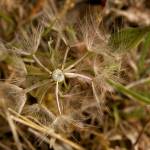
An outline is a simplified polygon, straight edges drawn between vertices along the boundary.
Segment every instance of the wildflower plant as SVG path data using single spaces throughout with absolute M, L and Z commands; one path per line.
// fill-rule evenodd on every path
M 28 30 L 21 30 L 21 34 L 11 43 L 5 44 L 1 41 L 0 46 L 0 61 L 9 65 L 8 70 L 13 69 L 14 73 L 11 73 L 5 82 L 0 82 L 0 110 L 5 110 L 6 117 L 12 130 L 13 135 L 16 143 L 20 143 L 18 134 L 20 132 L 19 128 L 14 128 L 15 124 L 13 121 L 21 123 L 31 128 L 30 132 L 41 138 L 42 140 L 47 142 L 55 149 L 59 148 L 62 149 L 72 150 L 72 147 L 79 150 L 83 150 L 83 148 L 67 139 L 74 130 L 74 128 L 85 130 L 88 125 L 85 120 L 90 118 L 92 123 L 97 121 L 98 126 L 103 123 L 104 112 L 108 112 L 106 96 L 113 91 L 112 85 L 113 86 L 123 92 L 139 98 L 141 98 L 139 95 L 129 91 L 119 84 L 114 83 L 120 81 L 121 64 L 122 55 L 121 51 L 133 48 L 139 44 L 145 36 L 150 27 L 137 29 L 129 29 L 120 31 L 111 35 L 103 32 L 100 27 L 101 22 L 90 15 L 86 17 L 82 20 L 77 28 L 67 24 L 67 19 L 63 15 L 67 12 L 61 13 L 57 12 L 57 8 L 52 0 L 52 5 L 44 10 L 44 18 L 34 21 L 39 24 L 37 26 L 32 25 Z M 19 150 L 22 149 L 20 144 L 17 144 Z M 30 96 L 36 100 L 34 101 L 30 100 Z M 62 142 L 60 147 L 60 143 L 55 140 L 57 139 Z M 148 103 L 150 99 L 143 99 Z M 131 38 L 136 35 L 138 39 Z M 128 41 L 128 37 L 133 39 Z M 89 116 L 86 116 L 87 112 Z
M 57 107 L 60 115 L 64 114 L 63 113 L 63 105 L 60 99 L 63 97 L 63 92 L 59 90 L 61 90 L 63 86 L 68 86 L 66 80 L 69 82 L 70 79 L 74 78 L 78 80 L 79 79 L 88 83 L 91 88 L 93 92 L 94 97 L 98 104 L 98 109 L 100 109 L 100 101 L 99 97 L 97 93 L 99 91 L 95 88 L 99 86 L 102 89 L 108 90 L 106 84 L 108 79 L 115 75 L 115 73 L 118 69 L 118 62 L 113 60 L 116 58 L 114 56 L 110 56 L 107 50 L 107 42 L 104 50 L 98 43 L 99 41 L 104 40 L 98 31 L 97 27 L 91 25 L 89 31 L 87 28 L 86 33 L 87 34 L 91 33 L 92 27 L 95 34 L 92 40 L 89 35 L 84 35 L 85 33 L 83 33 L 83 40 L 82 42 L 85 46 L 85 51 L 81 57 L 74 60 L 68 60 L 68 56 L 73 48 L 69 43 L 63 43 L 65 36 L 64 34 L 62 41 L 56 50 L 53 46 L 54 41 L 53 41 L 51 36 L 50 39 L 47 43 L 48 50 L 45 51 L 49 53 L 49 65 L 45 63 L 48 61 L 42 62 L 47 58 L 38 57 L 38 51 L 40 44 L 44 27 L 41 25 L 36 29 L 32 29 L 32 31 L 28 36 L 28 33 L 24 33 L 24 39 L 20 41 L 22 47 L 18 48 L 14 48 L 16 53 L 25 57 L 30 57 L 33 61 L 32 65 L 27 65 L 27 70 L 32 71 L 33 66 L 34 68 L 40 67 L 42 71 L 40 75 L 45 76 L 45 80 L 39 81 L 34 84 L 26 89 L 25 88 L 25 92 L 29 92 L 37 88 L 48 85 L 50 86 L 48 87 L 55 86 L 55 98 L 57 103 Z M 90 74 L 88 71 L 90 70 L 85 70 L 87 63 L 90 63 L 88 67 L 91 67 Z M 33 77 L 33 81 L 37 76 L 29 72 L 29 75 Z M 64 55 L 60 50 L 62 44 L 65 50 L 63 50 Z M 102 62 L 100 63 L 101 67 L 97 66 L 97 61 Z M 94 84 L 98 81 L 100 81 L 98 85 Z M 90 58 L 94 62 L 90 62 Z M 101 95 L 103 92 L 101 90 Z M 87 27 L 85 24 L 85 28 Z M 42 103 L 42 101 L 39 102 Z M 108 41 L 103 41 L 106 42 Z M 99 59 L 104 59 L 100 60 Z M 100 58 L 99 57 L 100 54 Z
M 72 94 L 71 91 L 81 91 L 83 85 L 83 93 L 86 91 L 85 84 L 90 90 L 89 95 L 95 99 L 97 104 L 97 108 L 101 119 L 105 102 L 104 101 L 106 92 L 111 90 L 111 88 L 107 82 L 109 78 L 116 80 L 119 72 L 120 63 L 111 52 L 109 48 L 108 43 L 107 37 L 100 32 L 99 28 L 99 24 L 90 17 L 89 21 L 87 16 L 84 23 L 80 26 L 80 37 L 77 37 L 78 31 L 76 32 L 72 27 L 72 33 L 69 26 L 67 27 L 57 28 L 59 22 L 63 22 L 60 18 L 56 18 L 52 9 L 53 15 L 47 15 L 46 20 L 36 27 L 32 26 L 30 32 L 22 31 L 22 36 L 19 36 L 18 45 L 17 47 L 13 46 L 8 50 L 11 51 L 24 62 L 27 71 L 26 76 L 24 93 L 31 93 L 34 97 L 36 94 L 38 101 L 39 105 L 43 105 L 45 102 L 45 97 L 50 91 L 55 95 L 52 101 L 56 100 L 57 106 L 58 114 L 56 110 L 53 112 L 56 116 L 63 115 L 67 115 L 67 109 L 73 110 L 70 101 L 68 106 L 67 98 L 72 95 L 73 95 L 72 100 L 75 95 L 80 95 L 80 99 L 76 100 L 76 103 L 80 103 L 79 101 L 83 99 L 87 95 L 75 93 Z M 49 40 L 45 39 L 45 31 L 48 36 Z M 48 22 L 50 22 L 50 26 L 47 26 Z M 82 105 L 77 109 L 82 109 Z M 47 45 L 45 44 L 45 40 L 47 40 Z M 23 106 L 21 111 L 23 110 Z M 82 49 L 81 44 L 83 47 Z

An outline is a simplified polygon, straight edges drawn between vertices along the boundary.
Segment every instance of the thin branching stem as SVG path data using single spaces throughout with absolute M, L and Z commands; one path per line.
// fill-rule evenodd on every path
M 56 100 L 58 109 L 60 116 L 62 114 L 62 110 L 61 105 L 59 98 L 59 84 L 60 83 L 56 82 L 56 87 L 55 92 Z
M 68 53 L 70 49 L 70 47 L 67 47 L 64 58 L 62 65 L 62 68 L 60 69 L 64 70 L 65 64 L 67 59 Z
M 51 75 L 52 73 L 48 68 L 44 66 L 36 56 L 35 54 L 31 55 L 33 56 L 33 58 L 38 65 Z
M 71 69 L 77 65 L 84 59 L 89 55 L 89 52 L 86 52 L 83 56 L 71 65 L 69 66 L 65 69 L 64 68 L 64 72 L 65 72 Z
M 66 73 L 68 72 L 64 73 L 65 76 L 69 78 L 76 78 L 77 77 L 82 78 L 87 80 L 92 81 L 92 78 L 82 74 L 74 73 Z

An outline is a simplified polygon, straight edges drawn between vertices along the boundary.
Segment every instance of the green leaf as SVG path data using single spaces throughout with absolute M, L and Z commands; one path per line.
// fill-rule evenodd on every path
M 140 94 L 136 91 L 134 91 L 130 89 L 128 89 L 122 85 L 113 81 L 114 80 L 108 80 L 108 83 L 115 88 L 115 89 L 123 94 L 135 99 L 136 100 L 140 102 L 143 102 L 147 104 L 150 104 L 150 98 Z
M 150 32 L 150 26 L 147 27 L 131 28 L 122 29 L 121 31 L 113 33 L 110 38 L 109 41 L 109 45 L 112 49 L 114 51 L 126 51 L 136 48 L 140 42 L 144 39 L 148 32 Z

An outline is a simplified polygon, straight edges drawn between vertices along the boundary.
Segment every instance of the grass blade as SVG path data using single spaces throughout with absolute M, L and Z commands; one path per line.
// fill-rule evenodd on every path
M 122 85 L 111 80 L 109 80 L 108 83 L 112 86 L 118 91 L 123 94 L 135 99 L 136 100 L 140 102 L 142 102 L 146 104 L 150 104 L 150 99 L 148 97 L 141 95 L 137 92 L 134 91 L 130 89 L 128 89 Z

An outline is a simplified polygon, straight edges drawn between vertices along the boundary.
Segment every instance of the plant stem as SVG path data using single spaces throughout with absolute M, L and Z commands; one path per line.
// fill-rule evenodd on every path
M 51 75 L 53 73 L 46 67 L 45 67 L 35 55 L 36 54 L 31 55 L 33 56 L 33 58 L 38 65 Z
M 79 150 L 85 150 L 84 148 L 73 142 L 67 139 L 59 134 L 55 133 L 51 128 L 44 126 L 40 126 L 30 120 L 25 117 L 18 114 L 14 111 L 10 109 L 11 113 L 15 114 L 14 115 L 13 117 L 12 115 L 12 119 L 19 123 L 20 123 L 29 127 L 36 130 L 37 131 L 42 132 L 40 133 L 45 133 L 50 136 L 59 140 L 60 141 L 61 141 L 73 147 L 74 149 Z
M 108 80 L 108 83 L 114 87 L 115 89 L 124 94 L 141 102 L 144 102 L 146 104 L 150 104 L 150 99 L 147 97 L 139 94 L 138 92 L 128 89 L 122 85 L 118 83 L 116 83 L 112 80 Z
M 87 80 L 92 81 L 92 78 L 88 77 L 88 76 L 76 73 L 66 73 L 68 72 L 64 73 L 65 76 L 69 78 L 74 78 L 79 77 Z
M 86 52 L 83 56 L 71 65 L 65 69 L 63 70 L 66 71 L 67 71 L 71 69 L 77 65 L 85 58 L 89 55 L 89 52 Z
M 56 82 L 56 88 L 55 92 L 56 100 L 58 109 L 60 116 L 62 114 L 62 110 L 60 101 L 59 100 L 59 84 L 60 83 Z
M 62 65 L 62 71 L 64 69 L 67 58 L 69 50 L 70 50 L 70 47 L 67 47 L 64 58 Z

